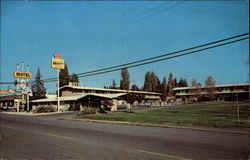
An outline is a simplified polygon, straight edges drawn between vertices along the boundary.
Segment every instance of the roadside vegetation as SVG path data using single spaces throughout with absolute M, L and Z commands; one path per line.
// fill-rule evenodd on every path
M 143 110 L 137 110 L 133 113 L 121 112 L 113 112 L 108 114 L 104 114 L 86 115 L 75 117 L 77 118 L 84 119 L 116 121 L 128 122 L 137 123 L 147 124 L 168 125 L 166 124 L 175 125 L 202 126 L 210 127 L 245 128 L 249 127 L 249 119 L 248 102 L 243 102 L 239 103 L 240 119 L 238 121 L 237 114 L 236 102 L 202 102 L 204 103 L 182 105 L 178 106 L 164 107 L 160 107 L 151 109 Z

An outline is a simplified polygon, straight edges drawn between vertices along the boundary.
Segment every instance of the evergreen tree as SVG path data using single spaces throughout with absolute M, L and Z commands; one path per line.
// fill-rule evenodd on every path
M 162 96 L 162 100 L 166 100 L 167 95 L 168 93 L 167 86 L 167 82 L 166 77 L 164 77 L 161 85 L 162 86 L 161 89 Z
M 59 75 L 60 82 L 59 83 L 59 87 L 61 87 L 69 84 L 69 80 L 70 78 L 69 77 L 67 64 L 65 64 L 65 68 L 60 70 Z
M 177 87 L 178 87 L 177 78 L 174 78 L 174 88 Z
M 188 85 L 186 79 L 183 79 L 181 78 L 178 83 L 178 87 L 187 87 Z
M 44 87 L 44 83 L 41 79 L 40 69 L 39 67 L 36 75 L 35 80 L 32 85 L 31 87 L 32 93 L 33 94 L 32 99 L 38 99 L 45 98 L 46 92 L 46 88 Z
M 121 71 L 121 78 L 120 85 L 120 89 L 125 90 L 129 90 L 130 86 L 130 82 L 129 77 L 130 79 L 129 73 L 127 68 L 123 68 Z
M 111 88 L 114 89 L 116 89 L 116 84 L 115 79 L 113 79 Z
M 149 72 L 148 71 L 145 75 L 145 77 L 143 89 L 144 91 L 151 92 L 152 90 L 152 84 L 151 73 Z
M 140 90 L 138 86 L 135 84 L 134 83 L 131 87 L 131 90 L 135 91 L 139 91 Z
M 71 76 L 69 81 L 71 82 L 75 82 L 79 83 L 79 81 L 78 77 L 74 72 Z
M 160 85 L 160 81 L 157 75 L 153 72 L 151 72 L 151 80 L 152 92 L 158 92 L 159 90 Z

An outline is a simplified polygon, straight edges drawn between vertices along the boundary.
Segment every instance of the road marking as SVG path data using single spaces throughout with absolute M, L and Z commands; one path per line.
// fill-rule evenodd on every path
M 17 127 L 9 126 L 4 126 L 6 125 L 2 126 L 3 127 L 14 129 L 19 129 Z
M 74 138 L 70 137 L 63 136 L 52 134 L 50 134 L 46 133 L 46 135 L 52 136 L 60 138 L 71 139 L 72 140 Z
M 136 150 L 139 152 L 150 154 L 160 156 L 162 156 L 175 159 L 180 160 L 192 160 L 187 158 L 176 156 L 170 155 L 159 153 L 147 151 L 141 150 Z

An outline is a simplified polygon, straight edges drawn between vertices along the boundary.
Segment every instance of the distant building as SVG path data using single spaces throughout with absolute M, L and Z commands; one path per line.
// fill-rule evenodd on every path
M 249 83 L 236 83 L 234 84 L 227 84 L 215 85 L 213 94 L 214 94 L 216 100 L 237 100 L 238 97 L 238 100 L 248 100 L 249 98 Z M 202 98 L 206 97 L 208 93 L 206 91 L 208 88 L 206 86 L 203 86 L 199 87 L 178 87 L 173 89 L 176 99 L 188 99 L 193 98 L 199 96 L 196 94 L 199 94 L 201 98 Z M 198 92 L 196 91 L 199 90 Z
M 13 95 L 0 96 L 0 108 L 3 109 L 10 109 L 10 108 L 14 109 L 18 106 L 21 106 L 21 101 L 22 103 L 21 96 L 12 94 Z

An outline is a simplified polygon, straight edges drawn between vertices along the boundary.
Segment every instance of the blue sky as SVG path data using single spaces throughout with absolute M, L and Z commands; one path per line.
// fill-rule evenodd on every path
M 193 1 L 124 1 L 75 1 L 71 2 L 67 1 L 53 1 L 49 2 L 29 1 L 18 2 L 12 1 L 2 1 L 1 18 L 1 74 L 0 81 L 14 81 L 13 72 L 16 68 L 16 64 L 24 61 L 30 65 L 30 71 L 35 75 L 39 66 L 43 77 L 44 78 L 56 77 L 56 70 L 50 67 L 51 59 L 53 54 L 58 52 L 62 54 L 69 68 L 70 73 L 79 73 L 121 64 L 191 47 L 236 35 L 249 32 L 248 14 L 249 10 L 247 1 L 213 1 L 209 2 Z M 135 83 L 142 87 L 144 80 L 144 76 L 147 71 L 153 71 L 158 75 L 160 79 L 172 72 L 177 79 L 184 78 L 190 83 L 193 78 L 204 84 L 205 79 L 209 76 L 213 76 L 217 84 L 244 82 L 248 81 L 248 61 L 249 50 L 248 39 L 237 43 L 178 58 L 129 69 L 131 83 Z M 101 87 L 111 85 L 113 77 L 118 84 L 120 80 L 120 71 L 101 75 L 83 78 L 80 79 L 84 86 Z M 45 83 L 48 92 L 54 92 L 56 83 Z M 7 88 L 7 86 L 3 86 L 0 88 Z

